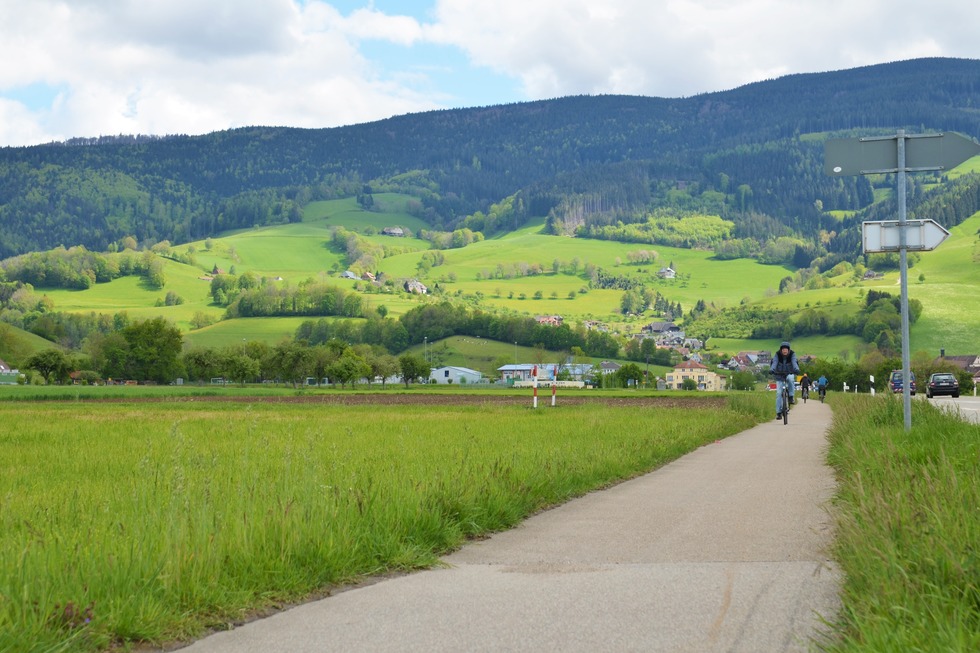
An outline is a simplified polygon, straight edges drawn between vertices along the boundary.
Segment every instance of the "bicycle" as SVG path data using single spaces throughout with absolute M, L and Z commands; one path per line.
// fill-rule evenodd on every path
M 804 405 L 807 401 L 809 394 L 809 388 L 804 386 L 801 390 L 801 396 L 804 403 Z
M 824 403 L 826 394 L 826 386 L 818 386 L 818 395 L 821 403 Z
M 782 417 L 784 425 L 788 425 L 788 416 L 790 408 L 789 382 L 788 375 L 776 374 L 775 376 L 777 380 L 782 380 L 781 403 L 782 408 L 780 414 Z

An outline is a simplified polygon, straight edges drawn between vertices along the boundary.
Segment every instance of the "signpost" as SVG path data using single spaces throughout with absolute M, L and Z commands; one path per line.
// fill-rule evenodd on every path
M 862 223 L 863 243 L 863 249 L 864 253 L 881 252 L 895 252 L 900 250 L 902 224 L 898 221 L 867 221 Z M 905 230 L 906 248 L 910 250 L 924 251 L 933 250 L 949 236 L 949 232 L 933 220 L 912 220 L 905 223 Z
M 906 174 L 910 172 L 939 171 L 951 169 L 970 158 L 980 154 L 980 144 L 959 134 L 951 133 L 908 135 L 901 129 L 893 136 L 827 140 L 825 147 L 825 173 L 832 176 L 849 176 L 871 174 L 897 174 L 898 221 L 863 222 L 864 252 L 899 251 L 900 261 L 904 426 L 906 431 L 911 430 L 910 365 L 908 307 L 907 250 L 912 249 L 923 251 L 934 249 L 950 234 L 933 220 L 908 221 L 906 205 Z

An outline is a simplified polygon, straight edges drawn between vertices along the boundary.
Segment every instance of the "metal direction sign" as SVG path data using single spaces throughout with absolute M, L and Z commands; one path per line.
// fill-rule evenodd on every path
M 904 224 L 899 221 L 868 221 L 862 223 L 863 243 L 863 253 L 892 252 L 901 250 L 901 229 L 905 228 L 906 246 L 908 250 L 926 251 L 935 249 L 949 236 L 949 232 L 939 224 L 931 219 L 925 220 L 908 220 Z
M 911 429 L 910 375 L 907 254 L 908 250 L 930 250 L 936 248 L 950 233 L 932 220 L 907 220 L 906 193 L 906 175 L 911 172 L 948 170 L 980 153 L 980 144 L 959 134 L 949 133 L 907 135 L 903 129 L 893 136 L 827 140 L 825 147 L 825 173 L 830 176 L 851 176 L 884 173 L 896 173 L 898 220 L 890 221 L 864 222 L 862 226 L 864 253 L 899 251 L 900 265 L 904 424 L 906 432 Z
M 825 144 L 825 174 L 832 176 L 849 176 L 879 173 L 894 173 L 898 171 L 897 136 L 827 140 Z M 964 136 L 951 132 L 935 134 L 906 135 L 905 172 L 948 170 L 980 153 L 980 144 Z

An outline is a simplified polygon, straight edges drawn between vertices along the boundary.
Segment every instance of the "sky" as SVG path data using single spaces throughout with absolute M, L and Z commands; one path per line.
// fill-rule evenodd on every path
M 245 126 L 337 127 L 427 110 L 496 105 L 574 95 L 623 94 L 675 98 L 728 89 L 789 74 L 830 71 L 921 57 L 980 58 L 980 3 L 962 0 L 665 0 L 0 0 L 0 146 L 23 146 L 80 137 L 123 134 L 199 134 Z

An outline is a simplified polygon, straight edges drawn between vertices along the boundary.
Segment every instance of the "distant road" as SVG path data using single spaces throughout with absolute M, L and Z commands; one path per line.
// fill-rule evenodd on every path
M 937 397 L 930 400 L 935 406 L 944 406 L 958 410 L 963 418 L 976 424 L 980 424 L 980 397 L 976 397 L 969 395 L 954 399 L 950 397 Z

